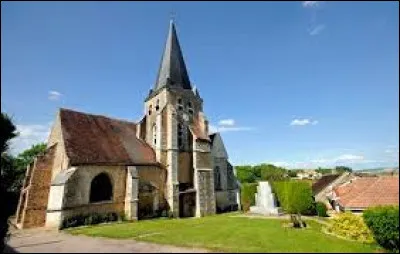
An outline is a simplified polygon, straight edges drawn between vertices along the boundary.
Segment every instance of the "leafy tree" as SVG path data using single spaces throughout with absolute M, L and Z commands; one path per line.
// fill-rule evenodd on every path
M 295 170 L 289 170 L 288 172 L 288 176 L 291 177 L 296 177 L 297 175 L 297 171 Z
M 261 180 L 272 181 L 280 181 L 285 179 L 287 174 L 287 170 L 283 168 L 275 166 L 271 164 L 262 164 L 258 167 L 260 167 L 261 175 Z
M 247 165 L 245 166 L 236 166 L 237 177 L 240 182 L 243 183 L 253 183 L 256 181 L 256 177 L 253 171 L 253 170 L 252 166 Z
M 8 219 L 11 214 L 9 207 L 7 185 L 9 181 L 8 177 L 3 173 L 13 166 L 11 158 L 13 158 L 7 154 L 8 149 L 10 140 L 18 135 L 16 132 L 16 128 L 12 121 L 8 115 L 2 112 L 1 114 L 0 123 L 1 127 L 0 138 L 1 165 L 1 176 L 0 193 L 1 197 L 0 206 L 1 207 L 0 212 L 0 251 L 3 252 L 9 225 L 8 224 Z
M 332 169 L 326 168 L 320 168 L 320 167 L 314 171 L 318 172 L 316 173 L 321 173 L 323 175 L 330 174 L 332 173 Z
M 353 171 L 352 168 L 345 166 L 336 166 L 335 169 L 338 173 L 351 172 Z

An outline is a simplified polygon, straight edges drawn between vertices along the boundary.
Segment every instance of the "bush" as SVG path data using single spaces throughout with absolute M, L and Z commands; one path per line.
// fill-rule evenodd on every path
M 241 203 L 243 211 L 245 212 L 249 211 L 250 207 L 251 206 L 255 204 L 255 194 L 257 191 L 257 187 L 258 183 L 243 183 L 241 187 Z
M 113 212 L 110 213 L 106 213 L 102 214 L 96 213 L 82 215 L 78 215 L 66 218 L 65 217 L 59 229 L 63 229 L 67 228 L 80 226 L 85 225 L 93 225 L 101 223 L 120 220 L 124 220 L 124 216 Z
M 395 252 L 399 252 L 399 206 L 382 206 L 368 209 L 363 213 L 363 217 L 366 224 L 369 227 L 373 234 L 374 238 L 379 245 L 388 250 Z
M 316 205 L 316 211 L 318 216 L 321 217 L 328 217 L 327 212 L 327 208 L 325 204 L 326 203 L 321 202 L 317 202 Z
M 311 187 L 308 183 L 299 181 L 281 181 L 279 182 L 272 182 L 272 188 L 276 196 L 281 208 L 287 213 L 293 214 L 312 215 L 316 214 L 314 201 Z
M 364 222 L 363 218 L 361 216 L 355 215 L 350 212 L 346 212 L 337 215 L 331 220 L 327 228 L 328 232 L 350 239 L 366 243 L 373 243 L 373 234 Z

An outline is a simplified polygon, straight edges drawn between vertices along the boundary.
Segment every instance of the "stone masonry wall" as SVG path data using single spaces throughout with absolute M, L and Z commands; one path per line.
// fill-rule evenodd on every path
M 46 217 L 46 212 L 51 181 L 52 167 L 54 157 L 55 145 L 47 150 L 45 154 L 37 157 L 32 169 L 31 170 L 30 182 L 25 189 L 21 191 L 21 195 L 20 199 L 25 202 L 20 202 L 18 210 L 22 209 L 18 216 L 22 216 L 22 218 L 17 218 L 17 221 L 21 221 L 21 227 L 26 228 L 39 227 L 44 226 Z

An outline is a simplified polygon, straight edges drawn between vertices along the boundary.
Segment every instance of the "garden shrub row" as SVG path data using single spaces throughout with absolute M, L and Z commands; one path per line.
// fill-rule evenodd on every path
M 327 231 L 336 235 L 341 236 L 348 239 L 362 242 L 367 243 L 371 243 L 374 241 L 372 232 L 370 230 L 364 222 L 363 217 L 353 214 L 350 212 L 346 212 L 339 214 L 331 219 L 328 228 L 327 226 Z
M 399 206 L 381 206 L 368 209 L 363 212 L 363 217 L 366 224 L 372 232 L 375 240 L 379 245 L 388 250 L 394 252 L 399 252 Z
M 80 226 L 85 225 L 93 225 L 106 222 L 119 221 L 120 221 L 124 220 L 124 216 L 116 213 L 115 212 L 112 212 L 108 213 L 102 213 L 104 214 L 99 213 L 83 214 L 72 216 L 73 217 L 64 218 L 60 227 L 60 229 L 64 229 L 67 228 Z
M 315 204 L 310 184 L 300 181 L 280 181 L 276 182 L 272 182 L 272 188 L 274 192 L 280 207 L 287 213 L 293 214 L 312 215 L 316 215 Z
M 241 186 L 241 203 L 243 211 L 245 212 L 249 211 L 250 206 L 254 205 L 255 203 L 255 194 L 257 191 L 257 187 L 258 183 L 243 183 Z

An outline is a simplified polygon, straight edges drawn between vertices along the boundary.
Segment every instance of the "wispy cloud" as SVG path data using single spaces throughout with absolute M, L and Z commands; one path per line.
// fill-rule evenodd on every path
M 383 163 L 387 162 L 383 160 L 378 160 L 366 159 L 363 155 L 355 154 L 343 154 L 336 157 L 330 158 L 322 158 L 309 160 L 299 161 L 287 161 L 267 162 L 279 166 L 290 168 L 307 168 L 328 167 L 332 167 L 342 165 L 350 166 L 365 165 L 368 163 Z
M 210 124 L 209 128 L 211 133 L 220 132 L 232 132 L 245 131 L 249 131 L 254 130 L 254 127 L 238 126 L 236 126 L 236 123 L 234 119 L 223 119 L 218 122 L 218 125 L 214 125 Z
M 302 6 L 306 8 L 310 8 L 317 7 L 319 5 L 319 1 L 303 1 L 302 4 Z
M 11 153 L 15 155 L 29 148 L 33 145 L 42 142 L 46 142 L 50 131 L 51 123 L 46 124 L 33 124 L 29 125 L 17 124 L 16 127 L 19 134 L 16 138 L 12 139 L 10 146 Z
M 314 125 L 318 124 L 318 121 L 316 120 L 306 119 L 306 118 L 304 119 L 295 119 L 291 121 L 290 125 L 295 126 L 299 126 L 310 125 L 308 124 Z
M 59 100 L 59 98 L 63 95 L 60 92 L 56 91 L 49 91 L 48 94 L 48 99 L 54 101 Z
M 318 25 L 315 27 L 309 30 L 309 35 L 314 36 L 320 34 L 324 29 L 325 31 L 326 26 L 322 24 L 321 24 L 319 25 Z
M 235 124 L 235 123 L 234 119 L 222 119 L 224 120 L 220 120 L 218 123 L 218 125 L 223 126 L 234 126 Z

